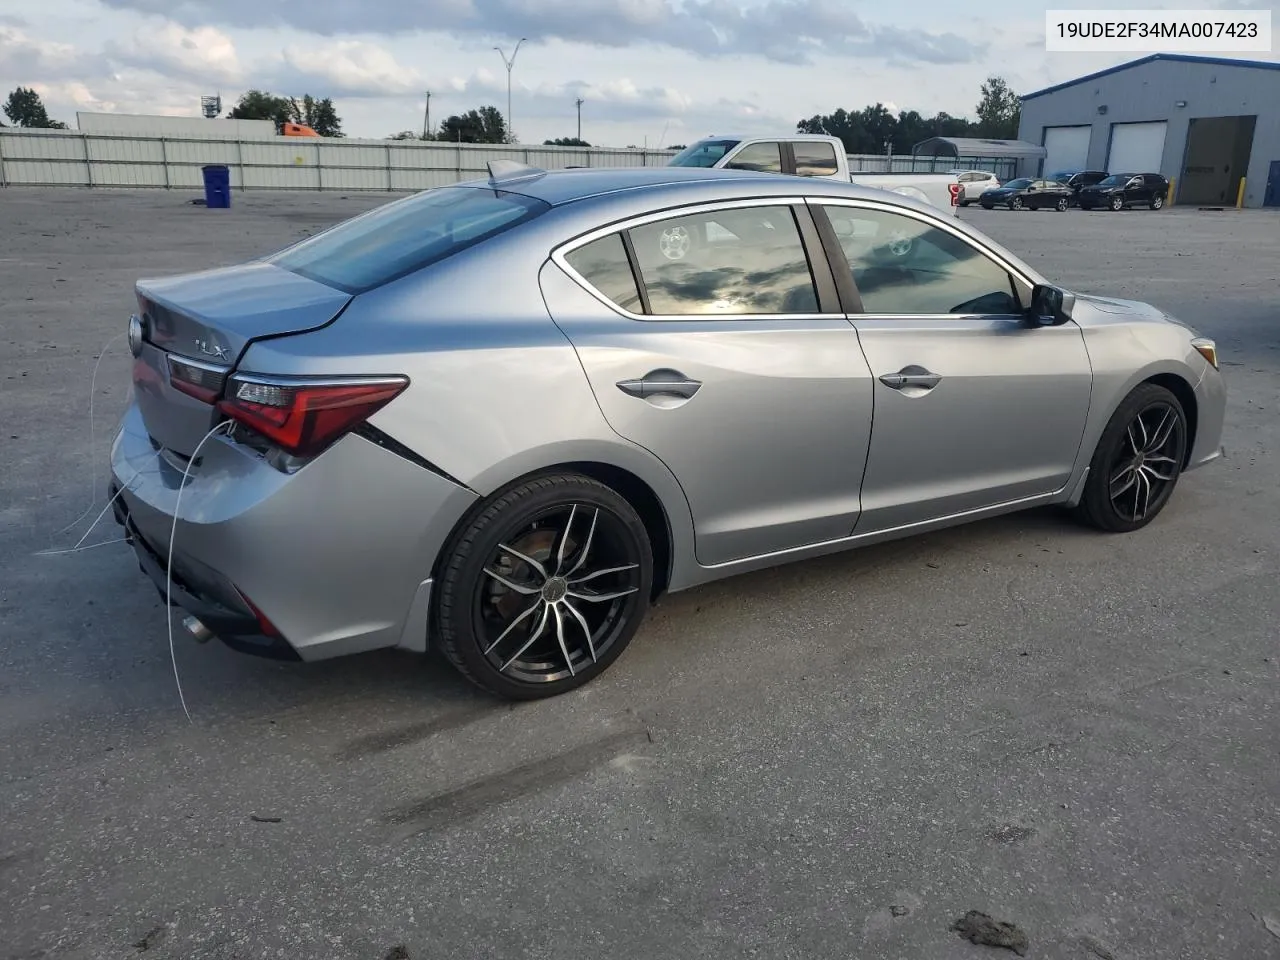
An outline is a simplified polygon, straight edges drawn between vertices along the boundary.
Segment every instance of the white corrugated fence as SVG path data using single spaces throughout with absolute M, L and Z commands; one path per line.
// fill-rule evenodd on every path
M 235 139 L 0 128 L 0 186 L 61 186 L 202 189 L 202 166 L 227 165 L 233 189 L 376 191 L 412 191 L 487 176 L 486 161 L 506 158 L 542 168 L 664 166 L 675 151 L 537 146 L 498 146 L 412 141 L 271 137 Z
M 279 136 L 170 135 L 0 128 L 0 186 L 57 186 L 202 189 L 202 165 L 227 165 L 233 190 L 315 190 L 408 192 L 487 176 L 486 161 L 509 158 L 539 168 L 664 166 L 676 151 L 667 150 L 477 145 L 427 141 L 291 138 Z M 856 172 L 943 172 L 951 169 L 979 167 L 1012 177 L 999 160 L 975 161 L 894 155 L 849 155 L 850 169 Z

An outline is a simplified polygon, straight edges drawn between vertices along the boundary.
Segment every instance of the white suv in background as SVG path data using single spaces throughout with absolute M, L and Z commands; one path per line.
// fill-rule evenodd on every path
M 966 206 L 978 200 L 983 193 L 1000 185 L 999 179 L 995 173 L 983 170 L 958 170 L 952 172 L 958 175 L 961 190 L 961 194 L 958 201 L 960 206 Z

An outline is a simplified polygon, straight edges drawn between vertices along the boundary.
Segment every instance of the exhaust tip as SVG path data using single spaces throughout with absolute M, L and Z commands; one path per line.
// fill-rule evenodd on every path
M 213 632 L 194 616 L 186 616 L 183 621 L 183 626 L 197 643 L 205 643 L 214 638 Z

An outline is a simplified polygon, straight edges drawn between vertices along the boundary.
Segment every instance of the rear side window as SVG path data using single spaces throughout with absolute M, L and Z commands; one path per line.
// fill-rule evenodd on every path
M 796 174 L 801 176 L 822 177 L 835 175 L 838 171 L 837 159 L 833 145 L 825 142 L 816 142 L 796 141 L 791 144 L 795 160 Z
M 275 255 L 267 262 L 352 294 L 380 286 L 521 224 L 551 208 L 547 203 L 514 193 L 467 187 L 446 187 L 430 190 L 384 206 L 344 222 Z
M 568 253 L 565 258 L 569 265 L 610 301 L 633 314 L 642 314 L 643 309 L 635 278 L 621 236 L 617 234 L 611 234 L 589 243 Z

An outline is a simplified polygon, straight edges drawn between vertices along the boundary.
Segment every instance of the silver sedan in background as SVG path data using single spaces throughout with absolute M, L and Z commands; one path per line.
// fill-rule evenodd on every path
M 116 512 L 144 570 L 186 615 L 191 633 L 269 656 L 314 660 L 379 648 L 438 649 L 472 681 L 504 698 L 561 694 L 598 676 L 621 654 L 658 595 L 757 569 L 1040 505 L 1061 504 L 1103 531 L 1137 531 L 1162 512 L 1183 472 L 1218 458 L 1226 403 L 1214 344 L 1150 305 L 1067 292 L 969 225 L 897 194 L 826 180 L 680 168 L 542 171 L 496 162 L 489 179 L 430 190 L 375 209 L 258 262 L 139 283 L 130 332 L 136 394 L 111 452 Z

